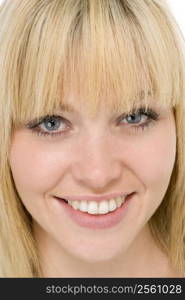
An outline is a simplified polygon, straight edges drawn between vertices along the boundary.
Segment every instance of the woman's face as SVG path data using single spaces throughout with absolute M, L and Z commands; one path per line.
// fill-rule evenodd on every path
M 10 165 L 17 190 L 23 203 L 33 218 L 35 231 L 42 233 L 42 239 L 47 239 L 50 245 L 54 245 L 68 253 L 85 261 L 91 262 L 107 260 L 128 249 L 137 237 L 141 235 L 145 226 L 160 204 L 168 187 L 175 160 L 176 148 L 176 135 L 173 111 L 161 109 L 151 98 L 150 108 L 154 111 L 148 111 L 148 116 L 142 109 L 131 115 L 113 113 L 101 105 L 95 117 L 90 117 L 86 105 L 78 106 L 75 100 L 75 96 L 71 94 L 67 106 L 56 112 L 56 116 L 39 120 L 32 120 L 26 125 L 14 132 L 10 154 Z M 70 200 L 73 207 L 66 203 L 63 199 Z M 75 209 L 78 205 L 82 211 Z

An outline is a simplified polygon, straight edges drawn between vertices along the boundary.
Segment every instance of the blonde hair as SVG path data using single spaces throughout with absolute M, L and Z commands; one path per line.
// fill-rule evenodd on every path
M 185 99 L 185 71 L 184 40 L 166 2 L 161 0 L 25 0 L 5 0 L 0 10 L 0 71 L 1 75 L 0 86 L 0 205 L 0 238 L 1 276 L 10 277 L 42 277 L 37 247 L 32 230 L 32 218 L 23 205 L 16 190 L 9 165 L 9 155 L 12 134 L 14 129 L 34 116 L 39 117 L 53 112 L 61 103 L 65 103 L 66 95 L 71 88 L 79 94 L 79 105 L 82 99 L 87 102 L 90 112 L 95 113 L 100 103 L 104 102 L 105 106 L 120 112 L 129 111 L 138 105 L 142 101 L 146 107 L 149 103 L 149 95 L 162 106 L 173 108 L 176 122 L 177 142 L 177 150 L 176 159 L 169 186 L 162 203 L 150 221 L 150 228 L 156 240 L 169 257 L 174 268 L 185 275 L 185 123 L 184 119 Z

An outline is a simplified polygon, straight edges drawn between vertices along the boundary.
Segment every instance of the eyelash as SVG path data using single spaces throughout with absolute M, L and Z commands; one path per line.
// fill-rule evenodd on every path
M 148 118 L 146 122 L 139 124 L 141 125 L 132 126 L 133 124 L 129 123 L 131 124 L 128 123 L 128 125 L 131 125 L 131 128 L 137 132 L 140 130 L 143 131 L 149 127 L 150 126 L 154 124 L 154 122 L 158 121 L 160 115 L 151 108 L 146 109 L 144 106 L 137 109 L 133 109 L 129 114 L 120 116 L 119 121 L 118 123 L 127 117 L 139 114 L 140 115 L 144 115 Z
M 142 131 L 146 129 L 156 121 L 158 120 L 159 116 L 154 110 L 150 108 L 146 109 L 145 107 L 140 107 L 138 110 L 134 109 L 128 114 L 126 115 L 124 114 L 118 118 L 118 125 L 123 120 L 128 117 L 137 115 L 138 114 L 147 116 L 148 120 L 146 122 L 136 126 L 132 126 L 132 124 L 131 123 L 127 125 L 131 125 L 131 128 L 135 130 L 137 133 L 139 130 L 143 130 Z M 38 127 L 42 124 L 47 121 L 49 121 L 53 119 L 58 120 L 62 122 L 62 121 L 69 124 L 69 122 L 64 118 L 60 116 L 56 115 L 49 115 L 47 116 L 42 118 L 38 121 L 33 121 L 27 124 L 27 128 L 31 129 L 33 133 L 35 133 L 40 136 L 47 136 L 54 137 L 65 134 L 67 130 L 66 129 L 62 131 L 57 132 L 53 132 L 43 131 Z M 69 125 L 66 127 L 69 128 Z

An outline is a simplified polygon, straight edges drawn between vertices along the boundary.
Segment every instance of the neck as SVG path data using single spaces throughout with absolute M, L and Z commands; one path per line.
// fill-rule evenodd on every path
M 77 257 L 75 257 L 68 252 L 48 235 L 38 224 L 34 224 L 34 229 L 35 237 L 37 242 L 41 260 L 41 266 L 43 273 L 43 277 L 56 277 L 63 278 L 67 277 L 72 278 L 86 277 L 84 278 L 93 277 L 93 278 L 100 277 L 144 277 L 177 277 L 177 275 L 170 266 L 166 255 L 162 251 L 156 244 L 147 225 L 127 250 L 108 261 L 100 261 L 91 263 L 89 262 L 83 261 Z

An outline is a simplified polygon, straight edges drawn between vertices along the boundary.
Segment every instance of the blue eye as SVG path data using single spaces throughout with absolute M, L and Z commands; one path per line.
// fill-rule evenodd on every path
M 56 117 L 52 116 L 54 117 L 49 117 L 42 121 L 42 123 L 40 125 L 44 126 L 48 131 L 53 131 L 53 130 L 55 131 L 59 129 L 60 128 L 61 122 L 60 117 Z
M 127 116 L 126 118 L 129 124 L 129 121 L 131 121 L 131 124 L 137 123 L 136 124 L 140 122 L 141 122 L 142 116 L 142 114 L 140 113 L 136 113 L 138 114 L 132 114 Z
M 46 116 L 40 119 L 41 120 L 35 120 L 30 122 L 25 126 L 28 128 L 32 130 L 32 132 L 37 134 L 40 136 L 48 136 L 53 137 L 61 135 L 67 134 L 72 127 L 71 128 L 71 123 L 66 119 L 61 116 L 55 115 L 51 115 L 53 116 Z M 134 109 L 133 111 L 126 115 L 125 114 L 121 115 L 118 119 L 118 124 L 125 125 L 126 125 L 126 128 L 133 129 L 136 131 L 140 130 L 139 129 L 143 130 L 154 123 L 154 121 L 158 121 L 159 115 L 153 110 L 148 108 L 147 110 L 143 107 L 139 108 L 141 109 L 136 110 Z
M 64 134 L 69 128 L 69 121 L 60 116 L 54 115 L 52 116 L 47 116 L 43 118 L 42 117 L 39 121 L 37 120 L 33 121 L 27 124 L 27 127 L 33 131 L 33 132 L 38 134 L 39 135 L 50 136 L 54 136 Z
M 119 123 L 123 124 L 130 125 L 130 128 L 136 130 L 136 131 L 140 129 L 144 130 L 146 128 L 150 125 L 151 125 L 156 121 L 158 120 L 159 116 L 153 109 L 149 108 L 147 109 L 143 107 L 142 107 L 137 110 L 134 109 L 130 114 L 125 115 L 125 114 L 120 117 L 119 119 Z

